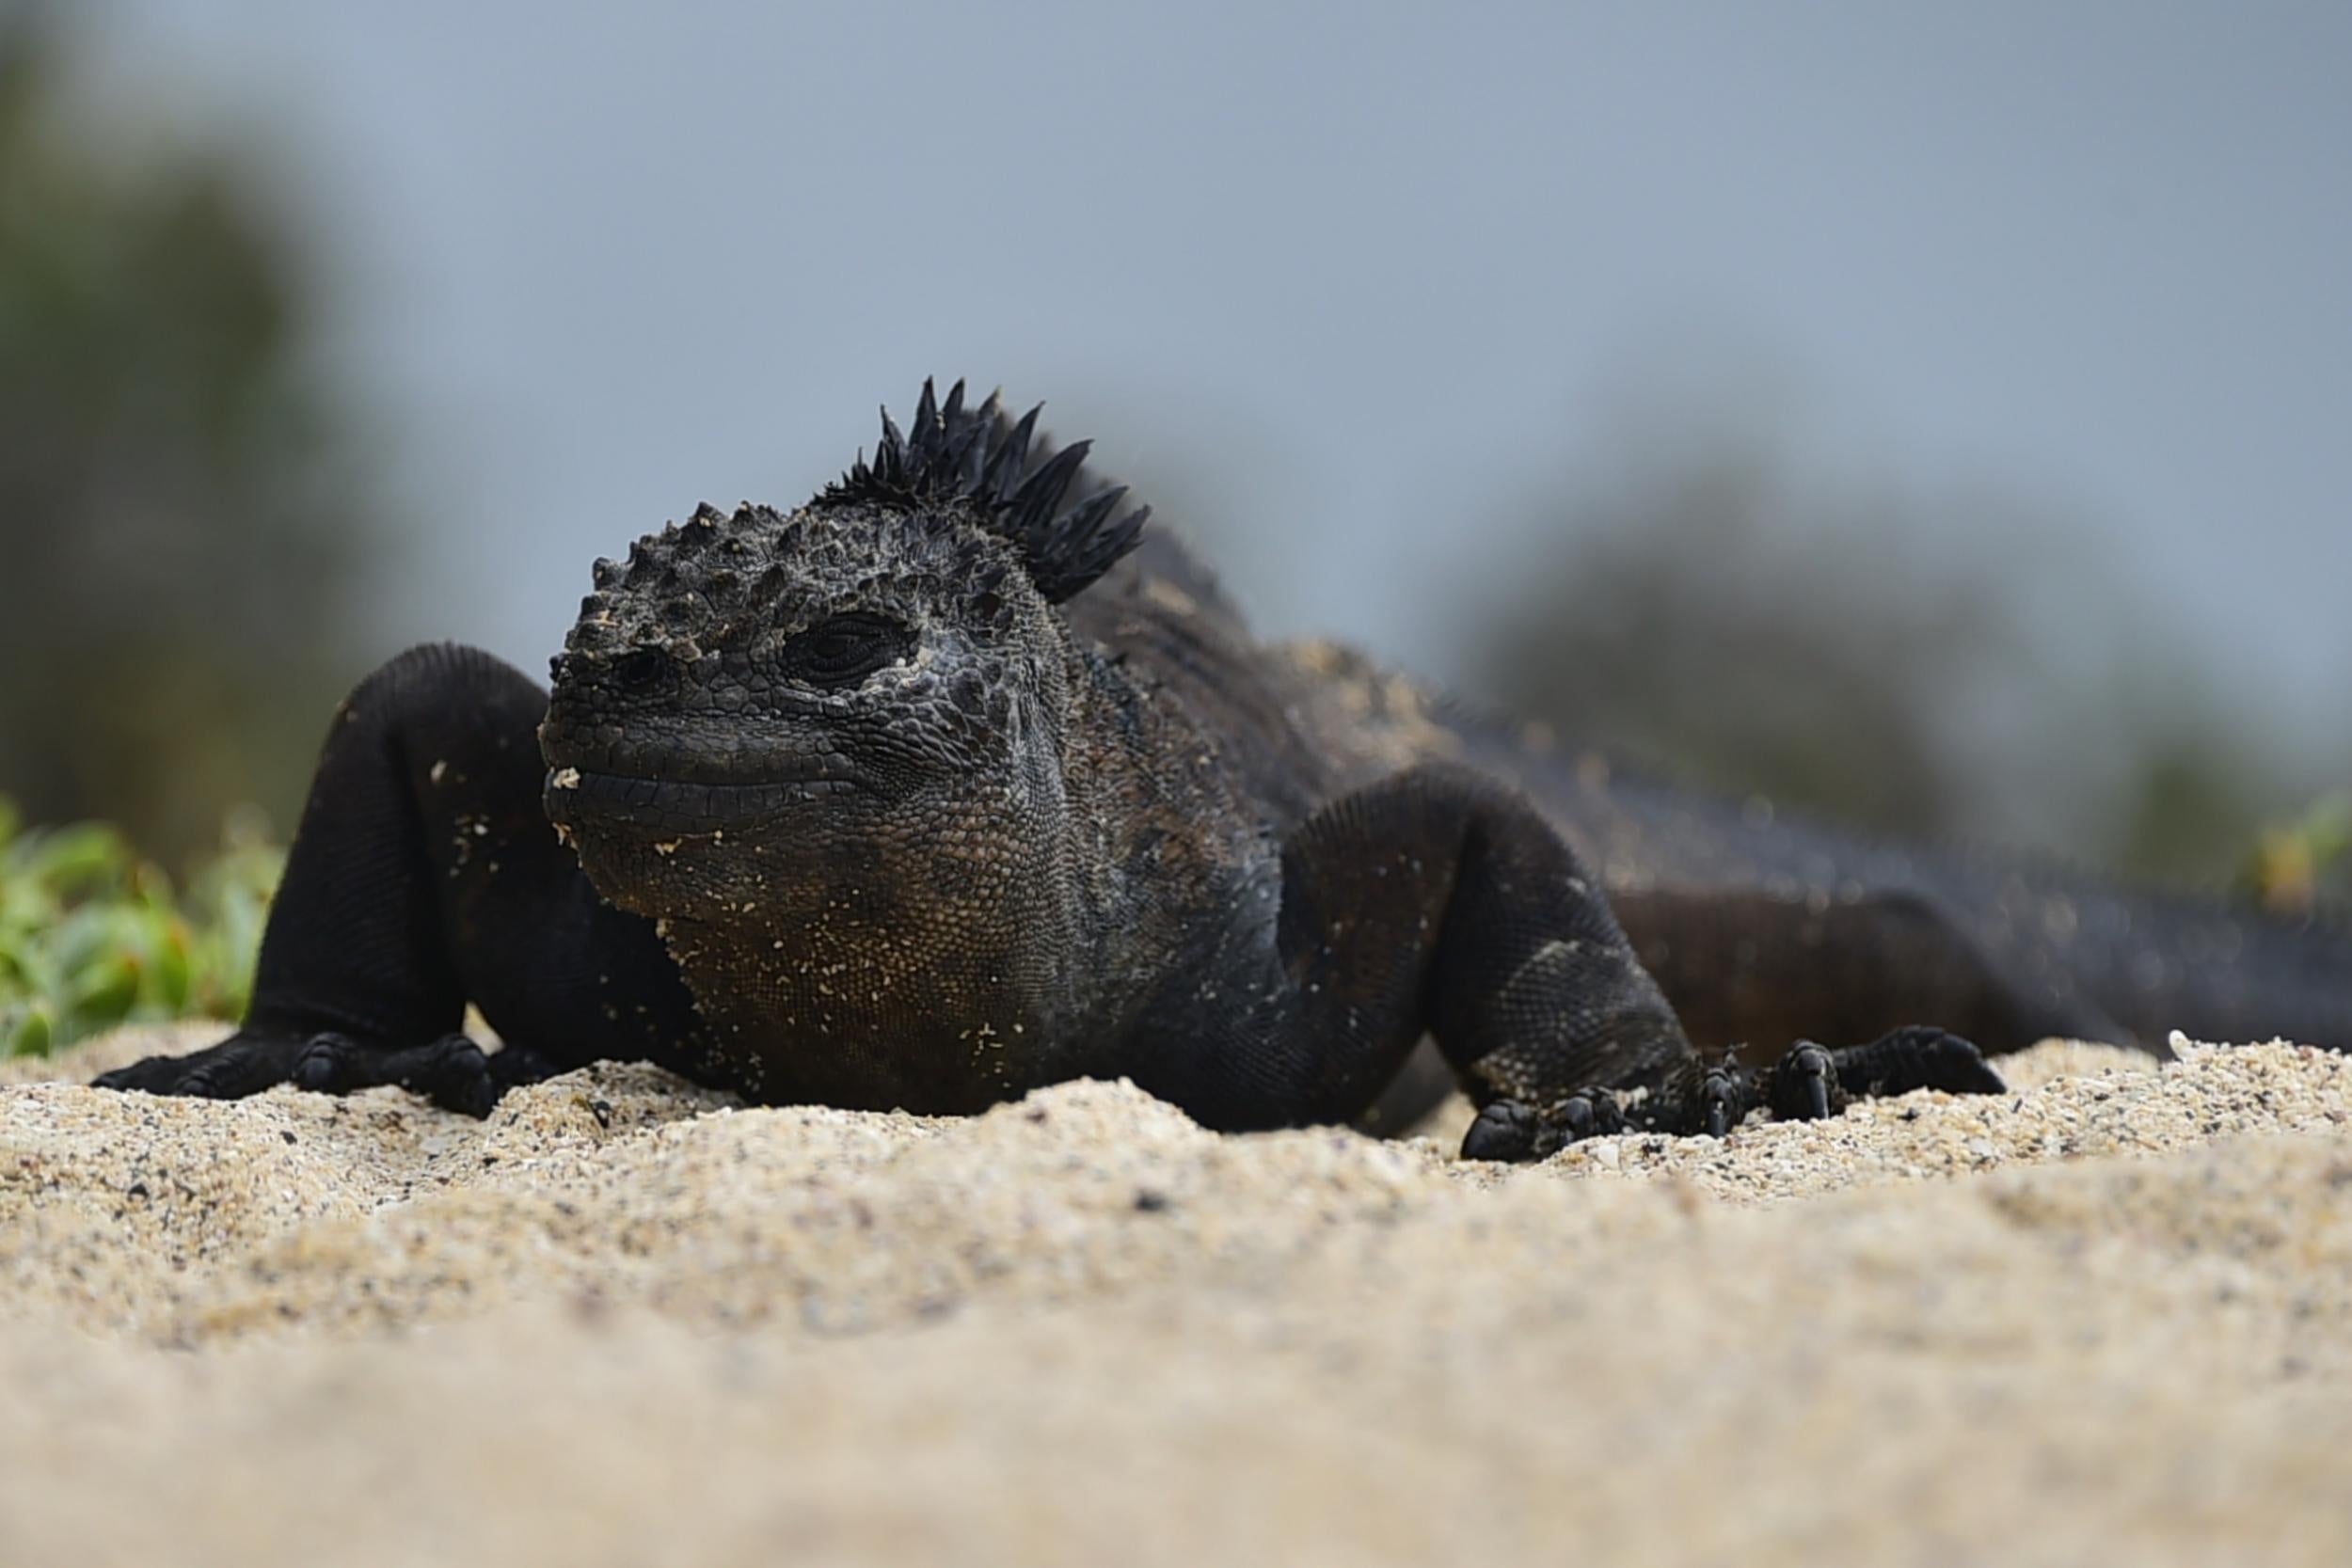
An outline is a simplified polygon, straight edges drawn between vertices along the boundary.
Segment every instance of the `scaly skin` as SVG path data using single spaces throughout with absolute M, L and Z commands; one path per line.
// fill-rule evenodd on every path
M 2112 894 L 2042 891 L 2025 923 L 1956 870 L 1735 815 L 1537 753 L 1500 726 L 1462 719 L 1343 650 L 1260 645 L 1193 560 L 1084 472 L 1084 444 L 1055 452 L 988 406 L 934 405 L 928 385 L 914 424 L 801 510 L 702 511 L 597 568 L 548 692 L 475 649 L 419 648 L 368 677 L 339 710 L 273 911 L 249 1018 L 220 1046 L 106 1075 L 109 1086 L 233 1097 L 283 1082 L 331 1092 L 392 1082 L 480 1115 L 508 1085 L 604 1056 L 643 1057 L 766 1101 L 964 1113 L 1071 1076 L 1126 1074 L 1216 1128 L 1252 1128 L 1399 1114 L 1430 1082 L 1403 1069 L 1424 1036 L 1481 1109 L 1466 1154 L 1527 1159 L 1622 1121 L 1669 1132 L 1723 1132 L 1752 1108 L 1825 1116 L 1857 1093 L 2000 1088 L 1967 1037 L 2002 1050 L 2057 1032 L 2117 1037 L 2144 1025 L 2108 983 L 2148 971 L 2109 939 Z M 2344 942 L 2306 934 L 2329 974 L 2294 1021 L 2344 1019 Z M 2196 956 L 2175 951 L 2182 1022 L 2222 990 Z M 470 1001 L 506 1044 L 487 1057 L 456 1031 Z M 2241 958 L 2274 934 L 2230 913 Z M 2074 947 L 2058 942 L 2057 895 L 2074 911 Z M 1739 1040 L 1764 1047 L 1759 1066 L 1723 1053 Z

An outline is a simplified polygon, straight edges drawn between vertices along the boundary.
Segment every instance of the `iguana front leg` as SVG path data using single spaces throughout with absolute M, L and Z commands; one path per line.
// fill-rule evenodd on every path
M 698 1025 L 684 984 L 646 921 L 605 905 L 554 833 L 540 805 L 545 773 L 535 734 L 547 699 L 536 685 L 487 653 L 440 644 L 411 650 L 368 676 L 338 708 L 267 924 L 248 1017 L 228 1040 L 187 1056 L 153 1057 L 99 1078 L 101 1087 L 235 1099 L 284 1082 L 333 1093 L 398 1083 L 452 1108 L 481 1116 L 506 1085 L 599 1057 L 658 1056 L 689 1049 Z M 469 1001 L 480 1008 L 507 1047 L 489 1056 L 458 1032 Z
M 1631 1123 L 1668 1132 L 1724 1132 L 1758 1102 L 1789 1116 L 1826 1116 L 1853 1094 L 1924 1086 L 1996 1093 L 2002 1086 L 1970 1044 L 1936 1029 L 1908 1029 L 1844 1053 L 1803 1042 L 1764 1070 L 1702 1058 L 1573 849 L 1523 798 L 1474 773 L 1424 767 L 1338 801 L 1303 824 L 1285 846 L 1279 944 L 1306 1040 L 1347 1062 L 1397 1062 L 1423 1029 L 1432 1034 L 1482 1114 L 1463 1145 L 1470 1158 L 1536 1158 L 1587 1133 Z

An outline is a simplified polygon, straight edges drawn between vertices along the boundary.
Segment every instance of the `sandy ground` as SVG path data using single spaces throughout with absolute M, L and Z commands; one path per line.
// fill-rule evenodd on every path
M 1604 1139 L 1519 1173 L 1454 1162 L 1449 1139 L 1380 1143 L 1337 1130 L 1219 1138 L 1125 1085 L 1069 1085 L 965 1122 L 811 1110 L 749 1110 L 643 1068 L 601 1068 L 517 1093 L 480 1125 L 383 1090 L 342 1102 L 280 1091 L 238 1105 L 166 1101 L 37 1083 L 44 1063 L 0 1068 L 0 1564 L 1005 1562 L 2352 1562 L 2352 1061 L 2285 1045 L 2198 1053 L 2160 1073 L 2121 1052 L 2050 1045 L 2010 1064 L 2017 1094 L 1987 1101 L 1910 1096 L 1815 1126 L 1749 1126 L 1724 1142 Z M 78 1076 L 202 1031 L 105 1040 L 68 1064 Z

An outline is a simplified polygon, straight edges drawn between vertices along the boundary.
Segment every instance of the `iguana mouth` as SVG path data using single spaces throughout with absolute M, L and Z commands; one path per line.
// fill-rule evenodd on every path
M 803 759 L 790 775 L 722 781 L 595 771 L 568 766 L 549 769 L 544 794 L 548 816 L 558 825 L 567 827 L 590 822 L 662 833 L 709 832 L 832 796 L 867 792 L 870 785 L 827 759 Z

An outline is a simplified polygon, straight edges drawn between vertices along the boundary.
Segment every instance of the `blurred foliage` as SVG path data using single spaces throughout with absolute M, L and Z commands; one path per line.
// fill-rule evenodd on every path
M 1539 542 L 1481 621 L 1472 679 L 1514 711 L 1700 787 L 1772 798 L 1888 834 L 2026 844 L 2137 874 L 2213 885 L 2234 881 L 2286 910 L 2351 892 L 2338 815 L 2300 816 L 2326 784 L 2352 779 L 2352 735 L 2331 737 L 2333 759 L 2312 757 L 2257 705 L 2233 704 L 2200 675 L 2124 568 L 2067 516 L 2002 493 L 1923 495 L 1801 462 L 1766 410 L 1711 421 L 1684 402 L 1624 432 L 1531 511 Z
M 181 897 L 164 870 L 135 854 L 119 829 L 92 822 L 24 832 L 14 803 L 0 796 L 0 1055 L 40 1054 L 122 1022 L 162 1021 L 196 1014 L 233 1021 L 246 1010 L 266 908 L 282 868 L 283 852 L 259 838 L 250 822 L 233 828 L 228 847 L 197 872 Z
M 2328 893 L 2342 897 L 2352 884 L 2345 873 L 2352 873 L 2352 792 L 2340 792 L 2325 798 L 2297 819 L 2265 828 L 2246 865 L 2243 879 L 2249 890 L 2274 911 L 2286 914 L 2309 913 Z
M 360 657 L 349 643 L 377 531 L 367 491 L 356 482 L 335 399 L 310 367 L 298 262 L 263 220 L 259 179 L 230 159 L 165 144 L 130 116 L 108 119 L 103 138 L 67 110 L 50 9 L 0 3 L 0 559 L 7 562 L 0 653 L 0 783 L 34 820 L 106 817 L 171 864 L 215 842 L 230 807 L 254 800 L 289 821 L 327 714 Z

